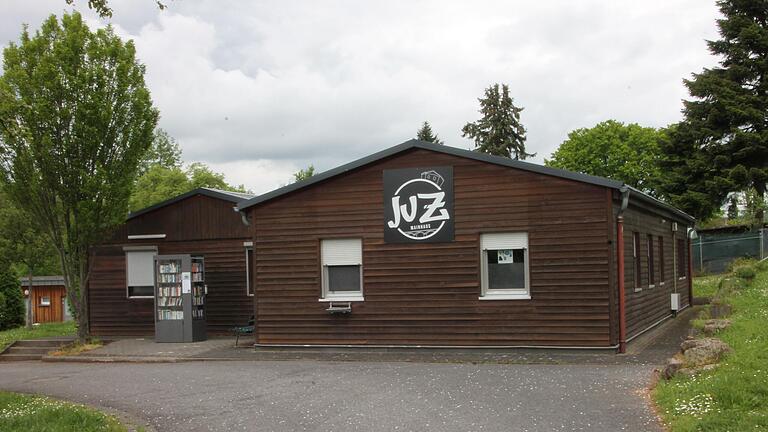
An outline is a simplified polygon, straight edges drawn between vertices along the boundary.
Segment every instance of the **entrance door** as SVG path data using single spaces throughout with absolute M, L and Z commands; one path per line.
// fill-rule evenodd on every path
M 57 286 L 35 286 L 32 291 L 32 299 L 34 310 L 34 319 L 36 323 L 59 322 L 63 321 L 63 303 L 64 291 L 63 287 Z

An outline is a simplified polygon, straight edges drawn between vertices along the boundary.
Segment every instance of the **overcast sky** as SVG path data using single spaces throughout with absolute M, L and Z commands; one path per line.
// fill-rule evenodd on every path
M 86 9 L 87 0 L 76 0 L 74 7 L 84 13 L 92 27 L 113 24 L 121 36 L 135 40 L 139 58 L 147 67 L 146 81 L 161 115 L 160 126 L 180 141 L 186 162 L 201 161 L 226 174 L 230 183 L 243 184 L 260 194 L 288 182 L 295 171 L 311 163 L 321 171 L 410 139 L 425 119 L 448 145 L 470 149 L 474 144 L 459 133 L 464 123 L 478 119 L 478 99 L 492 82 L 507 83 L 517 105 L 524 107 L 522 121 L 528 130 L 527 151 L 538 153 L 535 163 L 550 155 L 574 128 L 589 127 L 608 118 L 658 127 L 680 120 L 681 99 L 688 96 L 681 80 L 717 61 L 707 53 L 705 39 L 717 38 L 715 0 L 637 1 L 399 1 L 373 2 L 347 1 L 226 1 L 167 0 L 168 10 L 159 11 L 152 0 L 111 0 L 115 17 L 104 21 Z M 17 39 L 23 22 L 36 29 L 45 17 L 73 9 L 62 0 L 4 0 L 0 10 L 0 45 Z

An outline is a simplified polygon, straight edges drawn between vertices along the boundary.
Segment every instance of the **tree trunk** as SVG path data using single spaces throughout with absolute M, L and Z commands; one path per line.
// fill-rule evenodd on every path
M 31 268 L 28 277 L 28 293 L 26 301 L 27 303 L 27 311 L 26 328 L 31 329 L 33 324 L 34 318 L 33 313 L 34 315 L 33 301 L 32 303 L 33 293 L 33 276 Z
M 81 279 L 79 289 L 79 298 L 80 296 L 78 311 L 78 339 L 80 343 L 86 343 L 90 338 L 89 318 L 88 309 L 88 302 L 87 283 Z
M 757 193 L 759 200 L 755 214 L 755 218 L 757 221 L 760 228 L 765 224 L 765 216 L 764 211 L 765 203 L 766 183 L 760 183 L 755 185 L 755 189 Z

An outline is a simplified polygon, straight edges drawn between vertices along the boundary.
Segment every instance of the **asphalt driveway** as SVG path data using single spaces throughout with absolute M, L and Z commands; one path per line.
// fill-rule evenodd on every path
M 226 361 L 155 364 L 93 364 L 28 362 L 0 364 L 0 389 L 24 392 L 34 392 L 119 410 L 146 421 L 160 431 L 527 431 L 661 431 L 660 427 L 643 394 L 654 366 L 633 364 L 616 365 L 439 364 L 421 363 L 283 361 Z

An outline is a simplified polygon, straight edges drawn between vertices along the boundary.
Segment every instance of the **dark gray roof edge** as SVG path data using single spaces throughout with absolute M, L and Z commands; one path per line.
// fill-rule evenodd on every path
M 629 185 L 624 186 L 630 190 L 630 203 L 632 196 L 637 196 L 641 200 L 645 202 L 665 209 L 671 212 L 693 224 L 696 220 L 694 217 L 679 209 L 658 199 L 647 194 Z
M 586 183 L 618 190 L 628 186 L 624 183 L 616 180 L 555 168 L 512 159 L 449 146 L 436 144 L 413 139 L 313 176 L 307 179 L 276 189 L 272 191 L 238 203 L 237 210 L 241 211 L 253 206 L 306 187 L 410 149 L 418 148 L 503 166 L 519 169 L 535 173 Z M 650 203 L 663 207 L 690 221 L 695 221 L 691 216 L 630 186 L 631 193 Z
M 204 195 L 209 197 L 216 198 L 231 202 L 236 204 L 243 201 L 248 200 L 245 196 L 249 196 L 253 197 L 253 195 L 236 192 L 225 191 L 206 187 L 200 187 L 148 207 L 129 213 L 127 220 L 128 220 L 155 210 L 175 203 L 196 195 Z
M 60 285 L 64 285 L 64 276 L 32 276 L 32 286 Z M 22 286 L 29 286 L 29 279 L 28 275 L 23 277 L 19 277 L 19 280 Z

